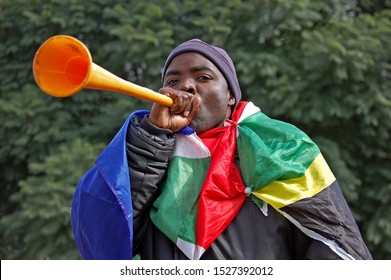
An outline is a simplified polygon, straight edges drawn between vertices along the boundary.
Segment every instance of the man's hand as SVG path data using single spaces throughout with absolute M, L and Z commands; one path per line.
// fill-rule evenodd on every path
M 153 104 L 149 120 L 152 124 L 162 128 L 169 129 L 174 132 L 176 132 L 186 126 L 190 124 L 190 123 L 196 115 L 200 106 L 201 100 L 199 95 L 190 93 L 183 91 L 176 90 L 172 88 L 165 87 L 159 90 L 160 93 L 169 97 L 173 99 L 173 105 L 169 107 L 155 103 Z

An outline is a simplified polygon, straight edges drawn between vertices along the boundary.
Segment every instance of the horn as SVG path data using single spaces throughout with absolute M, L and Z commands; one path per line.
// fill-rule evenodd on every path
M 119 77 L 111 73 L 93 62 L 90 52 L 82 42 L 72 36 L 64 35 L 56 35 L 48 39 L 40 46 L 35 55 L 33 62 L 33 72 L 35 80 L 39 87 L 47 94 L 57 97 L 67 97 L 73 95 L 84 88 L 113 91 L 136 97 L 144 100 L 158 103 L 169 107 L 173 104 L 173 100 L 166 96 L 144 87 L 134 84 Z

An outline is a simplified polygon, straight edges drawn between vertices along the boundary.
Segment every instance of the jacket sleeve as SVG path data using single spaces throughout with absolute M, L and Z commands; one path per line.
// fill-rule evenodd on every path
M 149 219 L 149 211 L 153 202 L 159 191 L 158 186 L 165 174 L 171 154 L 173 150 L 175 139 L 174 134 L 169 130 L 159 128 L 151 124 L 148 120 L 148 114 L 142 117 L 135 115 L 131 120 L 127 131 L 126 148 L 131 187 L 131 194 L 133 210 L 133 252 L 136 256 L 146 230 Z

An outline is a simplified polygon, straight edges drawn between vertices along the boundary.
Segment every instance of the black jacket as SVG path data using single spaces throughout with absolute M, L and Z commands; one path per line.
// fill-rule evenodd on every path
M 142 259 L 188 259 L 151 221 L 149 215 L 153 202 L 159 194 L 159 185 L 164 177 L 175 142 L 175 135 L 169 130 L 161 129 L 150 124 L 146 116 L 142 119 L 134 115 L 131 121 L 127 134 L 127 152 L 132 189 L 134 236 L 133 247 L 134 255 L 139 254 Z M 338 255 L 321 242 L 312 239 L 307 236 L 272 207 L 268 207 L 267 216 L 262 212 L 252 199 L 248 197 L 236 217 L 228 227 L 206 251 L 200 259 L 267 259 L 271 260 L 278 259 L 339 259 Z

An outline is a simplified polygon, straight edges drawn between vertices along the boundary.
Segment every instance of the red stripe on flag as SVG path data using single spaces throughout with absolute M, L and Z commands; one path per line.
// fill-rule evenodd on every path
M 237 109 L 233 115 L 232 126 L 220 127 L 209 131 L 199 136 L 208 147 L 211 153 L 212 159 L 210 167 L 200 193 L 200 200 L 197 219 L 197 244 L 206 250 L 226 228 L 232 221 L 242 206 L 246 197 L 245 190 L 245 186 L 239 171 L 234 162 L 236 146 L 236 132 L 237 120 L 240 116 L 246 104 L 247 103 L 239 103 Z

